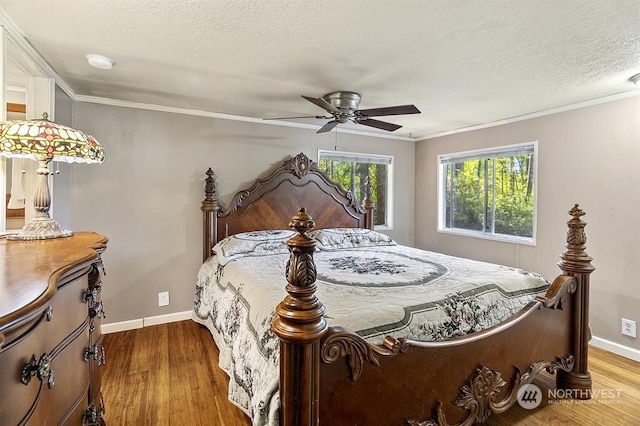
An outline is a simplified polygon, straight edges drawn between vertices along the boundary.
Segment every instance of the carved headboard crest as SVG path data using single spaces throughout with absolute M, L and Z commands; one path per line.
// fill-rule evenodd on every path
M 303 153 L 302 152 L 292 158 L 284 161 L 284 165 L 285 169 L 295 175 L 299 178 L 306 175 L 311 171 L 319 171 L 317 164 Z

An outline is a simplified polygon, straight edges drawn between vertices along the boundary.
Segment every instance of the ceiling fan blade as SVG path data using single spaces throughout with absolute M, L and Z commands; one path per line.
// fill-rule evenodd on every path
M 303 98 L 309 101 L 331 113 L 335 113 L 340 114 L 341 112 L 340 110 L 324 100 L 325 99 L 319 98 L 315 98 L 302 95 L 301 95 Z
M 278 120 L 297 119 L 309 118 L 322 119 L 331 119 L 334 117 L 328 116 L 322 116 L 317 115 L 313 116 L 300 116 L 284 117 L 264 118 L 262 119 L 265 120 Z
M 319 129 L 316 133 L 323 133 L 331 131 L 334 128 L 338 125 L 338 121 L 334 120 L 328 122 Z
M 413 105 L 403 105 L 399 106 L 387 107 L 359 110 L 358 113 L 365 117 L 380 116 L 398 115 L 413 114 L 418 114 L 422 112 L 418 108 Z
M 363 118 L 365 119 L 360 119 L 356 121 L 356 123 L 376 128 L 388 131 L 395 131 L 403 126 L 392 123 L 382 121 L 373 119 Z

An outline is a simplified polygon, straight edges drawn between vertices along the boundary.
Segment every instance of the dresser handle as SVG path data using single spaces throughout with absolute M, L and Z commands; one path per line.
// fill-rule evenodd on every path
M 89 333 L 93 333 L 95 329 L 95 326 L 94 321 L 95 317 L 102 318 L 106 318 L 106 313 L 102 301 L 99 302 L 99 303 L 94 306 L 89 308 L 90 323 L 89 328 Z
M 100 426 L 105 425 L 101 417 L 105 412 L 104 399 L 102 394 L 100 394 L 100 405 L 101 406 L 97 407 L 91 402 L 85 411 L 83 415 L 82 422 L 82 426 Z
M 98 366 L 105 364 L 106 360 L 104 346 L 100 346 L 99 350 L 97 344 L 93 344 L 95 345 L 85 348 L 84 361 L 88 362 L 91 357 L 96 361 Z
M 88 303 L 90 307 L 91 306 L 95 305 L 95 304 L 97 300 L 99 291 L 99 287 L 91 289 L 88 288 L 83 291 L 82 299 L 84 303 Z
M 91 318 L 96 318 L 94 317 L 102 318 L 106 318 L 106 315 L 102 301 L 101 301 L 89 308 L 89 314 Z
M 47 321 L 51 321 L 53 317 L 53 306 L 51 305 L 49 305 L 46 310 L 46 317 Z
M 22 370 L 21 379 L 22 383 L 26 385 L 30 382 L 32 376 L 36 376 L 40 381 L 44 381 L 45 377 L 47 379 L 47 383 L 49 388 L 53 387 L 55 383 L 54 375 L 53 371 L 50 367 L 51 361 L 51 357 L 45 353 L 41 356 L 39 360 L 36 357 L 34 353 L 30 360 L 25 363 Z
M 105 276 L 107 275 L 102 258 L 100 258 L 97 263 L 102 270 L 102 271 Z

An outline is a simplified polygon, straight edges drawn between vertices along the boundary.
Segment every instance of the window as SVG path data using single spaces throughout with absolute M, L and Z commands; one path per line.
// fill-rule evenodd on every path
M 392 171 L 393 157 L 389 156 L 318 150 L 319 168 L 333 180 L 338 183 L 346 190 L 351 191 L 354 195 L 358 204 L 361 205 L 365 195 L 365 179 L 369 175 L 374 205 L 374 226 L 379 229 L 392 227 Z
M 465 152 L 439 156 L 439 230 L 496 239 L 535 244 L 536 171 L 537 165 L 537 142 L 502 147 L 479 151 Z

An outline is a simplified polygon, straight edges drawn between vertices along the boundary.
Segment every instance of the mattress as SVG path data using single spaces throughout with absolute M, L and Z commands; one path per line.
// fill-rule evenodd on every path
M 387 336 L 411 338 L 415 340 L 430 341 L 456 337 L 488 328 L 512 316 L 538 295 L 544 294 L 550 283 L 538 274 L 515 268 L 460 258 L 399 245 L 384 234 L 362 229 L 331 229 L 316 231 L 310 234 L 316 241 L 317 297 L 326 308 L 325 318 L 329 326 L 338 325 L 356 332 L 371 343 L 379 343 Z M 290 256 L 285 241 L 294 235 L 294 231 L 282 230 L 239 234 L 225 239 L 214 247 L 214 253 L 200 268 L 197 279 L 193 315 L 193 319 L 209 328 L 220 352 L 219 366 L 229 375 L 229 399 L 246 413 L 255 425 L 278 425 L 279 340 L 271 330 L 277 304 L 286 296 L 285 266 Z

